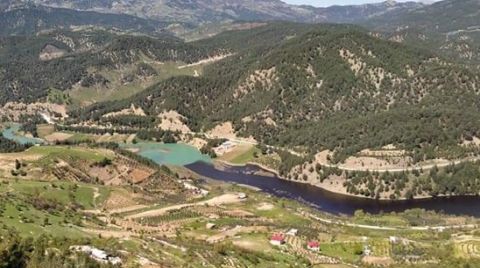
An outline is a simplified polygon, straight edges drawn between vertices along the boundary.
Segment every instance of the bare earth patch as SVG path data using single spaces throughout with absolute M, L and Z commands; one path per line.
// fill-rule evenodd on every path
M 45 140 L 49 142 L 62 141 L 64 141 L 72 137 L 74 135 L 72 134 L 59 132 L 55 132 L 51 134 L 44 137 Z
M 49 103 L 39 103 L 41 102 L 27 104 L 15 102 L 7 102 L 0 110 L 0 116 L 4 116 L 8 118 L 13 121 L 18 121 L 21 115 L 37 115 L 40 113 L 51 115 L 54 119 L 53 115 L 57 115 L 61 118 L 67 118 L 68 116 L 66 106 L 57 104 Z
M 237 137 L 234 130 L 232 122 L 229 121 L 215 126 L 214 128 L 207 132 L 208 135 L 214 138 L 218 138 L 233 139 L 237 138 Z
M 131 115 L 144 116 L 146 115 L 142 108 L 138 107 L 137 109 L 133 103 L 130 108 L 127 108 L 117 112 L 113 112 L 102 115 L 105 117 L 113 117 L 121 115 Z
M 257 208 L 257 210 L 264 211 L 272 210 L 274 207 L 274 205 L 273 204 L 264 202 L 265 203 L 261 203 Z
M 241 83 L 235 90 L 233 95 L 235 99 L 241 98 L 251 92 L 254 87 L 259 84 L 263 90 L 267 91 L 271 89 L 274 82 L 279 80 L 276 74 L 276 69 L 277 68 L 273 67 L 269 69 L 260 70 L 256 70 L 247 77 L 244 82 Z
M 136 184 L 137 183 L 143 182 L 145 180 L 152 174 L 152 172 L 148 170 L 138 169 L 139 168 L 132 170 L 129 175 L 132 182 Z
M 184 123 L 185 117 L 180 114 L 176 111 L 172 110 L 168 111 L 165 111 L 159 114 L 158 116 L 161 120 L 159 127 L 163 130 L 177 131 L 183 133 L 191 133 L 191 131 L 188 126 Z
M 208 143 L 206 140 L 199 138 L 195 137 L 186 141 L 185 142 L 185 143 L 194 147 L 200 150 L 202 147 Z
M 62 57 L 66 54 L 66 51 L 55 46 L 50 44 L 47 44 L 41 51 L 39 55 L 39 59 L 43 61 L 46 61 Z
M 233 55 L 234 54 L 228 53 L 230 54 L 223 54 L 215 56 L 205 59 L 201 60 L 197 62 L 185 65 L 180 66 L 177 68 L 181 69 L 185 68 L 190 67 L 201 65 L 209 63 L 212 63 L 223 59 Z
M 111 192 L 104 206 L 108 210 L 122 209 L 126 207 L 129 207 L 138 205 L 136 201 L 134 200 L 135 196 L 129 193 L 128 191 L 124 190 L 117 190 Z
M 363 263 L 376 266 L 389 266 L 393 264 L 394 264 L 394 262 L 392 258 L 388 257 L 384 257 L 368 256 L 364 256 L 362 260 Z
M 472 146 L 476 146 L 474 147 L 480 146 L 480 139 L 477 137 L 473 137 L 472 140 L 463 140 L 461 144 L 463 146 L 467 147 Z
M 243 138 L 237 136 L 233 127 L 233 126 L 232 122 L 228 121 L 217 125 L 212 129 L 208 131 L 207 130 L 206 136 L 210 138 L 215 138 L 232 140 L 236 141 L 252 143 L 252 144 L 256 143 L 255 139 L 253 137 Z
M 263 226 L 250 226 L 246 227 L 244 226 L 236 226 L 235 228 L 229 229 L 218 234 L 212 236 L 207 239 L 208 244 L 209 243 L 216 243 L 225 240 L 226 238 L 233 237 L 240 233 L 249 233 L 261 231 L 267 231 L 267 227 Z

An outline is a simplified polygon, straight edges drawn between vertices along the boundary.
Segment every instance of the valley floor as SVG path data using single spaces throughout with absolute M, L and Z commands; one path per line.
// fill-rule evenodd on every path
M 427 262 L 442 265 L 451 261 L 467 262 L 476 260 L 478 220 L 466 217 L 446 216 L 420 210 L 414 210 L 399 214 L 367 215 L 359 211 L 354 217 L 336 216 L 323 213 L 292 200 L 274 197 L 247 187 L 210 180 L 197 180 L 198 176 L 185 168 L 173 167 L 164 173 L 154 173 L 155 169 L 109 149 L 78 146 L 36 146 L 25 152 L 10 154 L 0 154 L 0 159 L 4 161 L 0 192 L 2 200 L 0 221 L 3 225 L 1 233 L 14 230 L 24 237 L 46 234 L 56 237 L 66 237 L 68 245 L 76 247 L 85 243 L 118 256 L 127 267 L 139 264 L 144 267 L 184 266 L 202 263 L 214 267 L 242 267 L 247 266 L 274 267 L 346 267 L 385 263 L 398 267 L 408 262 L 420 265 Z M 279 246 L 271 240 L 275 234 L 283 239 Z M 318 251 L 306 247 L 311 242 L 319 243 Z M 18 175 L 7 173 L 18 168 Z M 90 181 L 94 173 L 99 176 Z M 146 174 L 141 179 L 138 174 Z

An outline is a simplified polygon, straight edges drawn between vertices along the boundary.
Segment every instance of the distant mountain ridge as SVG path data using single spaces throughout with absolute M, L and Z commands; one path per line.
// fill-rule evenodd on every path
M 70 9 L 28 5 L 20 8 L 17 8 L 0 13 L 0 36 L 15 35 L 31 35 L 42 31 L 56 29 L 71 29 L 84 27 L 104 28 L 117 31 L 143 33 L 152 35 L 156 35 L 165 33 L 165 27 L 169 24 L 159 21 L 146 19 L 124 14 L 106 14 L 89 11 L 79 11 Z
M 387 1 L 382 3 L 351 6 L 335 6 L 324 8 L 317 8 L 305 5 L 298 6 L 287 4 L 279 0 L 185 0 L 103 0 L 99 1 L 83 0 L 34 0 L 30 1 L 20 0 L 8 0 L 0 5 L 0 10 L 10 10 L 27 3 L 52 7 L 73 9 L 83 11 L 93 11 L 105 13 L 126 14 L 151 19 L 166 21 L 198 24 L 231 20 L 253 21 L 266 20 L 281 20 L 312 23 L 326 22 L 339 23 L 349 23 L 392 12 L 415 9 L 424 5 L 416 2 L 398 3 L 394 1 Z
M 403 10 L 399 12 L 378 16 L 363 23 L 368 28 L 378 32 L 384 37 L 393 41 L 406 43 L 418 46 L 423 46 L 433 50 L 465 62 L 480 64 L 480 0 L 444 0 L 412 10 Z

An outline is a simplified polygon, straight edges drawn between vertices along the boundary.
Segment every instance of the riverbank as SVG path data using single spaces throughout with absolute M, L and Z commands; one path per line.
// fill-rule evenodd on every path
M 370 198 L 364 198 L 352 195 L 338 194 L 310 184 L 281 179 L 277 177 L 254 175 L 259 168 L 250 164 L 243 167 L 223 165 L 222 170 L 218 169 L 212 164 L 207 164 L 202 162 L 198 162 L 185 167 L 197 174 L 201 177 L 227 183 L 240 184 L 253 186 L 262 190 L 262 192 L 284 198 L 298 201 L 309 205 L 317 210 L 338 215 L 352 215 L 359 210 L 372 214 L 395 212 L 399 213 L 407 210 L 417 208 L 449 214 L 462 216 L 465 215 L 480 217 L 480 212 L 477 207 L 480 205 L 480 198 L 477 196 L 466 196 L 438 197 L 408 200 L 378 200 Z
M 255 172 L 256 175 L 267 176 L 276 178 L 281 180 L 309 185 L 316 187 L 334 194 L 342 195 L 350 197 L 360 198 L 369 200 L 390 201 L 422 200 L 435 198 L 434 196 L 424 195 L 418 195 L 411 198 L 400 197 L 395 199 L 391 199 L 386 197 L 374 198 L 361 195 L 357 195 L 347 192 L 347 190 L 340 181 L 325 180 L 324 183 L 299 180 L 290 180 L 280 175 L 278 171 L 255 162 L 248 162 L 244 164 L 239 164 L 231 163 L 227 161 L 223 160 L 215 160 L 213 161 L 215 168 L 220 168 L 221 170 L 225 170 L 225 166 L 236 167 L 243 168 L 241 167 L 253 166 L 259 168 L 261 172 Z M 439 195 L 436 197 L 454 197 L 454 195 Z M 475 196 L 473 195 L 464 195 L 467 196 Z
M 347 192 L 347 189 L 344 185 L 345 179 L 333 176 L 321 183 L 315 176 L 304 181 L 301 177 L 297 180 L 290 180 L 280 175 L 278 171 L 273 168 L 264 165 L 253 161 L 249 161 L 244 164 L 236 164 L 225 160 L 215 159 L 214 164 L 217 169 L 223 170 L 227 169 L 223 166 L 238 167 L 254 166 L 256 168 L 250 170 L 250 174 L 258 175 L 262 176 L 275 178 L 296 183 L 307 184 L 335 194 L 372 200 L 392 200 L 386 196 L 382 196 L 378 198 L 367 197 L 363 195 L 357 195 Z M 168 144 L 146 143 L 140 143 L 135 145 L 131 144 L 126 148 L 132 151 L 164 164 L 185 165 L 199 161 L 208 161 L 200 153 L 197 148 L 193 147 L 184 143 L 179 143 L 174 145 Z M 15 127 L 19 128 L 19 124 L 6 130 L 6 137 L 13 139 L 17 137 L 14 134 Z M 432 196 L 418 195 L 413 197 L 414 200 L 427 199 L 431 199 Z M 404 197 L 399 197 L 394 200 L 408 200 Z M 141 146 L 143 144 L 146 146 Z

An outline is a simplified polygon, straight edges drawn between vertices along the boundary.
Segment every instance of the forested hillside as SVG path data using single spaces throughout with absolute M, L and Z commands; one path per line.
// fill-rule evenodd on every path
M 96 1 L 82 0 L 69 1 L 61 0 L 43 0 L 25 1 L 5 0 L 5 8 L 14 8 L 25 3 L 33 3 L 46 6 L 68 8 L 72 9 L 98 11 L 106 13 L 126 14 L 163 21 L 176 22 L 197 25 L 208 23 L 216 23 L 228 21 L 269 21 L 278 20 L 315 23 L 323 22 L 350 23 L 362 19 L 388 13 L 394 14 L 402 10 L 408 10 L 423 5 L 415 2 L 399 3 L 392 1 L 386 1 L 382 3 L 345 6 L 336 6 L 324 8 L 318 8 L 306 5 L 291 5 L 279 0 L 257 0 L 253 2 L 249 0 L 196 0 L 186 1 L 172 0 L 168 1 L 140 0 L 117 1 L 109 0 Z
M 140 106 L 150 115 L 155 116 L 164 110 L 174 109 L 187 118 L 189 127 L 194 131 L 206 130 L 221 122 L 232 121 L 236 130 L 246 136 L 252 135 L 262 143 L 300 149 L 313 154 L 324 149 L 335 151 L 336 160 L 342 160 L 347 156 L 366 148 L 375 148 L 389 144 L 394 144 L 409 150 L 419 150 L 419 154 L 429 153 L 429 157 L 447 154 L 450 147 L 455 147 L 461 140 L 480 135 L 479 118 L 474 111 L 478 108 L 479 75 L 462 66 L 449 62 L 430 52 L 375 38 L 360 28 L 350 26 L 326 25 L 303 27 L 304 31 L 298 31 L 299 25 L 284 23 L 270 25 L 248 31 L 230 32 L 191 45 L 213 44 L 236 54 L 207 68 L 202 78 L 178 77 L 162 82 L 124 102 L 101 103 L 72 114 L 84 119 L 98 119 L 105 113 L 122 109 L 133 103 Z
M 378 16 L 371 19 L 363 24 L 372 29 L 381 33 L 384 37 L 397 42 L 402 42 L 417 46 L 423 46 L 442 53 L 454 59 L 478 65 L 480 62 L 480 46 L 478 45 L 480 40 L 480 17 L 478 13 L 480 9 L 480 1 L 476 0 L 445 0 L 411 10 L 403 10 L 394 14 L 392 13 Z
M 15 101 L 30 102 L 46 98 L 49 89 L 56 89 L 62 91 L 78 86 L 87 87 L 99 84 L 107 85 L 110 81 L 102 75 L 102 71 L 116 70 L 122 67 L 127 70 L 134 69 L 140 64 L 145 67 L 146 62 L 156 62 L 177 61 L 189 63 L 204 59 L 216 53 L 208 47 L 194 47 L 170 36 L 164 36 L 158 39 L 144 36 L 117 35 L 104 31 L 95 30 L 93 31 L 57 31 L 36 36 L 6 37 L 0 39 L 0 77 L 1 85 L 0 102 Z M 131 73 L 124 73 L 125 77 Z
M 32 35 L 42 31 L 56 29 L 72 29 L 84 27 L 103 28 L 110 30 L 158 35 L 164 33 L 167 23 L 152 20 L 144 19 L 128 15 L 116 14 L 105 14 L 87 11 L 83 12 L 69 9 L 44 7 L 40 6 L 29 6 L 4 12 L 0 12 L 0 36 L 17 35 Z

